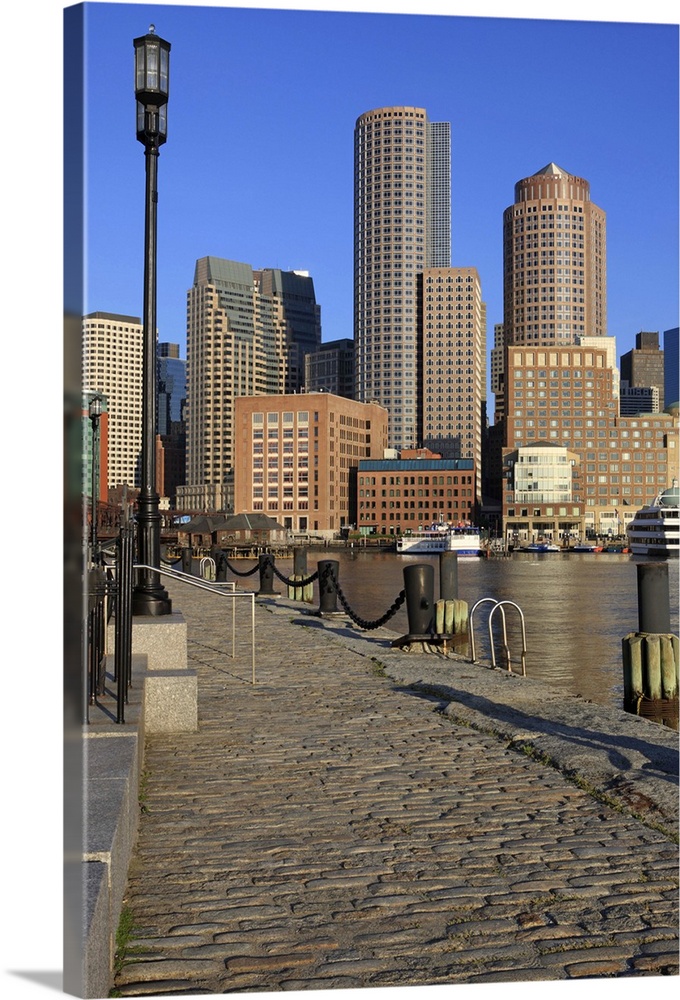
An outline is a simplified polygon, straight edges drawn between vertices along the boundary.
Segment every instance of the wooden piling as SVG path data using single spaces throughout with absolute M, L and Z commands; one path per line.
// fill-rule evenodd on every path
M 622 641 L 624 693 L 624 710 L 678 730 L 678 695 L 680 668 L 680 643 L 676 635 L 639 632 L 627 635 Z

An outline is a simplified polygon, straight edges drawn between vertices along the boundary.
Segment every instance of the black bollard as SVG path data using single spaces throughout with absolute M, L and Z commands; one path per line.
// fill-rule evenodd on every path
M 273 572 L 274 556 L 267 554 L 259 555 L 259 564 L 260 588 L 258 592 L 258 596 L 276 596 L 273 586 L 274 573 Z
M 458 554 L 452 551 L 440 552 L 440 599 L 444 601 L 452 601 L 458 599 Z
M 409 631 L 409 637 L 428 637 L 432 635 L 434 627 L 434 567 L 430 564 L 416 564 L 403 568 Z
M 225 552 L 218 548 L 215 556 L 216 568 L 216 581 L 223 582 L 227 581 L 228 561 Z
M 668 566 L 667 562 L 653 563 L 649 562 L 637 565 L 639 631 L 644 633 L 667 634 L 671 632 L 670 615 L 670 605 L 668 575 Z
M 339 562 L 334 560 L 324 560 L 318 562 L 319 586 L 319 614 L 332 614 L 337 613 L 337 591 L 335 582 L 339 580 Z
M 182 572 L 189 574 L 192 574 L 192 551 L 191 547 L 185 547 L 181 549 Z

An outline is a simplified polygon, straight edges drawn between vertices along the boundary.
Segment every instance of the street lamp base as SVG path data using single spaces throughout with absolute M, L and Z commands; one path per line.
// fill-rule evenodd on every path
M 172 604 L 165 590 L 161 587 L 157 591 L 151 592 L 143 590 L 134 590 L 132 597 L 132 616 L 161 616 L 171 614 L 172 610 Z

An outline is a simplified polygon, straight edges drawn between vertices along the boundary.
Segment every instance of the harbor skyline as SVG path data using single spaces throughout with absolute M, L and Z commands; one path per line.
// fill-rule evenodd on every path
M 514 199 L 514 185 L 551 160 L 590 182 L 592 199 L 607 213 L 608 333 L 616 337 L 618 354 L 632 347 L 637 331 L 669 329 L 677 323 L 677 30 L 671 25 L 371 13 L 96 3 L 86 7 L 87 254 L 86 309 L 138 314 L 141 291 L 138 275 L 141 241 L 141 170 L 134 136 L 130 40 L 154 22 L 157 33 L 171 42 L 172 88 L 168 109 L 169 136 L 160 158 L 160 195 L 158 324 L 160 338 L 184 344 L 186 295 L 196 258 L 212 254 L 262 267 L 308 270 L 314 281 L 325 342 L 353 334 L 353 129 L 358 118 L 371 108 L 404 103 L 426 107 L 431 120 L 451 122 L 452 264 L 478 269 L 489 327 L 503 319 L 502 215 Z M 554 72 L 571 81 L 556 105 Z

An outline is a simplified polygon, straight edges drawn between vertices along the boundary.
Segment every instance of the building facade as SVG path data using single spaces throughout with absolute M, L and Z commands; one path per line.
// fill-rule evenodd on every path
M 313 393 L 239 397 L 235 401 L 235 453 L 234 512 L 260 512 L 274 518 L 290 532 L 331 537 L 356 523 L 355 498 L 352 490 L 359 461 L 383 456 L 387 443 L 388 412 L 376 404 L 365 404 L 324 392 Z
M 625 379 L 620 381 L 620 390 L 619 407 L 621 416 L 632 416 L 637 414 L 659 412 L 660 408 L 659 390 L 656 386 L 640 387 L 631 387 Z
M 350 337 L 321 344 L 317 351 L 308 353 L 305 358 L 305 392 L 325 391 L 354 400 L 354 342 Z
M 425 268 L 418 278 L 418 302 L 422 325 L 421 382 L 422 397 L 418 404 L 422 415 L 418 438 L 422 446 L 446 459 L 471 459 L 475 469 L 480 470 L 482 462 L 483 418 L 486 395 L 486 309 L 482 299 L 479 275 L 474 267 Z M 481 476 L 477 476 L 477 501 L 481 502 Z
M 185 487 L 178 489 L 178 505 L 183 509 L 196 509 L 192 502 L 201 497 L 207 510 L 222 510 L 227 494 L 227 479 L 234 466 L 234 402 L 237 397 L 300 392 L 303 386 L 305 352 L 318 350 L 321 340 L 320 311 L 315 299 L 313 280 L 304 272 L 256 271 L 246 264 L 214 257 L 205 257 L 197 260 L 193 284 L 187 295 L 187 473 Z
M 576 345 L 572 347 L 508 347 L 506 439 L 503 461 L 518 448 L 548 444 L 561 446 L 576 454 L 580 481 L 574 484 L 575 495 L 584 503 L 585 527 L 589 534 L 619 534 L 637 508 L 653 501 L 658 491 L 669 484 L 678 456 L 678 414 L 662 413 L 639 417 L 619 416 L 619 403 L 613 392 L 613 376 L 605 349 L 587 348 Z
M 364 402 L 375 401 L 389 412 L 389 446 L 396 449 L 416 447 L 420 443 L 418 393 L 420 370 L 416 292 L 416 275 L 429 266 L 448 267 L 450 263 L 450 123 L 431 123 L 424 108 L 403 106 L 378 108 L 358 117 L 354 134 L 354 254 L 354 321 L 356 398 Z
M 582 496 L 578 454 L 560 445 L 534 444 L 506 452 L 504 468 L 503 521 L 506 548 L 519 548 L 535 542 L 545 542 L 567 546 L 586 536 L 585 509 Z
M 606 336 L 606 214 L 590 199 L 590 185 L 585 179 L 572 175 L 552 162 L 534 174 L 515 183 L 515 202 L 504 211 L 503 222 L 504 332 L 507 345 L 567 345 L 576 343 L 577 336 Z
M 636 334 L 635 348 L 621 355 L 621 379 L 626 382 L 631 389 L 640 388 L 654 388 L 658 390 L 658 409 L 662 411 L 665 405 L 664 396 L 664 352 L 659 346 L 659 332 L 643 331 Z
M 140 318 L 104 312 L 93 312 L 83 318 L 82 336 L 83 354 L 83 390 L 87 393 L 99 393 L 106 397 L 108 414 L 108 445 L 107 464 L 109 488 L 121 486 L 139 487 L 141 473 L 143 329 Z
M 474 514 L 476 489 L 475 484 L 476 472 L 472 459 L 443 459 L 424 448 L 421 452 L 405 450 L 398 459 L 363 460 L 358 463 L 357 482 L 358 515 L 357 528 L 363 534 L 393 535 L 429 529 L 433 524 L 449 523 L 460 524 L 471 522 Z

